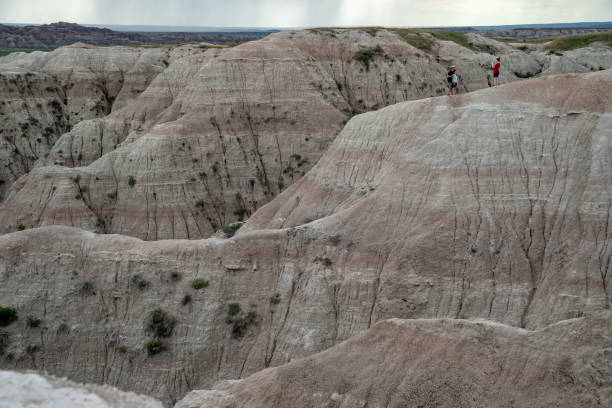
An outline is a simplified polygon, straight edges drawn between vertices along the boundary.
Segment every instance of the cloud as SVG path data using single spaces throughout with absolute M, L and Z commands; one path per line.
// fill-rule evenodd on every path
M 44 23 L 59 21 L 100 24 L 222 26 L 298 27 L 305 26 L 353 26 L 372 25 L 395 26 L 458 26 L 612 20 L 612 8 L 609 0 L 516 0 L 503 2 L 488 0 L 269 0 L 0 0 L 0 18 L 3 22 Z

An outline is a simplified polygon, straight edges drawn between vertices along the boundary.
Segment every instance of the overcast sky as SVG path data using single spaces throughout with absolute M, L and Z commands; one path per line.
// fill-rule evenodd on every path
M 612 0 L 442 0 L 0 0 L 0 22 L 21 23 L 45 23 L 64 21 L 90 24 L 158 25 L 278 27 L 343 26 L 375 25 L 388 26 L 454 26 L 606 21 L 612 20 Z

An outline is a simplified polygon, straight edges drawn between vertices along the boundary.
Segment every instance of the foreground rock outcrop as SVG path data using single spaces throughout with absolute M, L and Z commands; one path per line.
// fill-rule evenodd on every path
M 0 371 L 0 407 L 5 408 L 59 407 L 82 408 L 163 408 L 162 404 L 152 398 L 124 392 L 105 386 L 86 384 L 77 384 L 68 380 L 32 372 L 21 372 Z
M 209 391 L 192 391 L 174 408 L 263 408 L 289 406 L 295 408 L 348 407 L 466 407 L 599 407 L 612 405 L 612 312 L 607 311 L 590 317 L 564 321 L 537 331 L 530 331 L 493 323 L 443 319 L 391 320 L 380 322 L 364 333 L 356 336 L 324 352 L 278 367 L 265 370 L 241 381 L 229 382 Z
M 369 328 L 377 321 L 395 317 L 404 319 L 439 318 L 486 319 L 532 330 L 610 308 L 610 293 L 612 181 L 612 70 L 588 74 L 551 76 L 452 97 L 433 98 L 402 103 L 352 118 L 313 169 L 252 216 L 232 239 L 146 241 L 119 235 L 103 235 L 68 227 L 46 227 L 0 236 L 0 295 L 3 305 L 15 308 L 20 318 L 5 328 L 7 341 L 1 367 L 33 368 L 87 382 L 97 382 L 152 395 L 167 403 L 179 401 L 189 389 L 209 388 L 218 380 L 243 378 L 260 370 L 320 352 Z M 40 327 L 28 327 L 28 314 L 42 319 Z
M 107 118 L 81 121 L 56 142 L 47 154 L 38 154 L 35 168 L 11 185 L 0 211 L 0 232 L 56 224 L 74 226 L 97 232 L 126 234 L 147 240 L 205 238 L 234 222 L 245 219 L 306 173 L 319 159 L 352 115 L 404 101 L 445 94 L 446 67 L 451 64 L 459 66 L 462 93 L 488 87 L 491 53 L 502 56 L 504 70 L 502 84 L 542 73 L 587 71 L 612 67 L 612 50 L 603 45 L 575 55 L 556 56 L 542 51 L 531 53 L 470 33 L 462 43 L 438 39 L 430 34 L 391 30 L 316 29 L 303 31 L 287 31 L 232 48 L 212 48 L 190 45 L 164 51 L 169 57 L 152 54 L 166 63 L 156 63 L 155 70 L 163 69 L 135 99 L 120 104 L 119 96 Z M 22 63 L 15 57 L 4 67 Z M 12 175 L 9 184 L 27 170 Z M 7 154 L 12 155 L 12 145 L 6 143 Z

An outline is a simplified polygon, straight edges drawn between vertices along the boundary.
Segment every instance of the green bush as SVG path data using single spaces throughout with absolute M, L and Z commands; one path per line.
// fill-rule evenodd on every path
M 320 263 L 327 267 L 328 267 L 332 265 L 332 261 L 328 258 L 327 257 L 323 258 L 318 256 L 313 259 L 313 263 Z
M 280 297 L 280 293 L 275 293 L 274 295 L 269 298 L 271 304 L 279 304 L 281 300 Z
M 18 314 L 16 310 L 16 309 L 9 307 L 0 307 L 0 326 L 7 326 L 13 322 L 18 319 Z
M 192 300 L 191 296 L 187 294 L 188 295 L 185 295 L 181 301 L 181 304 L 184 306 L 191 302 Z
M 22 231 L 25 229 L 25 225 L 21 223 L 17 225 L 17 230 Z
M 148 352 L 149 355 L 154 355 L 166 350 L 166 346 L 164 342 L 158 339 L 152 339 L 146 344 L 146 348 Z
M 235 235 L 236 231 L 240 228 L 242 224 L 238 223 L 233 223 L 223 228 L 223 231 L 227 239 Z
M 147 281 L 139 275 L 135 274 L 132 278 L 132 282 L 137 288 L 141 290 L 145 290 L 149 285 L 149 282 Z
M 240 313 L 241 311 L 241 307 L 239 303 L 231 303 L 229 304 L 228 305 L 228 313 L 230 316 L 234 316 Z
M 365 66 L 368 72 L 370 68 L 370 62 L 374 59 L 376 55 L 384 54 L 384 49 L 379 45 L 374 46 L 376 47 L 366 48 L 361 50 L 357 52 L 353 55 L 353 59 L 357 61 L 362 62 Z
M 126 353 L 128 349 L 127 346 L 123 345 L 121 345 L 117 347 L 117 350 L 121 353 Z
M 42 320 L 32 315 L 28 315 L 26 319 L 26 321 L 27 325 L 31 328 L 35 328 L 39 327 L 42 321 Z
M 210 283 L 206 280 L 202 278 L 198 278 L 192 281 L 192 287 L 197 290 L 207 287 L 209 284 Z
M 129 176 L 128 183 L 129 186 L 132 187 L 136 184 L 136 181 L 134 177 L 133 176 Z
M 156 337 L 170 337 L 174 328 L 176 324 L 176 318 L 172 316 L 162 309 L 157 307 L 151 314 L 149 320 L 149 329 L 153 332 Z

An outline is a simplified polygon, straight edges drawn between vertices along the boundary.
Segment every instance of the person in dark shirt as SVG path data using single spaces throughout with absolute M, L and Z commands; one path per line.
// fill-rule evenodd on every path
M 501 58 L 497 57 L 495 62 L 492 64 L 493 72 L 493 78 L 494 76 L 493 82 L 493 86 L 497 86 L 499 83 L 499 78 L 501 63 L 500 64 L 500 59 Z
M 449 70 L 447 74 L 448 89 L 447 96 L 451 94 L 456 94 L 457 81 L 456 78 L 457 78 L 456 73 L 456 68 L 454 65 L 449 67 Z

